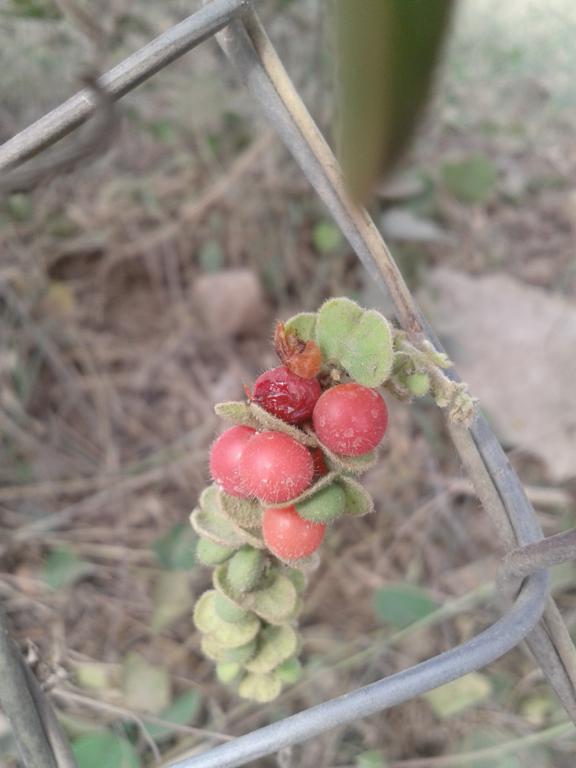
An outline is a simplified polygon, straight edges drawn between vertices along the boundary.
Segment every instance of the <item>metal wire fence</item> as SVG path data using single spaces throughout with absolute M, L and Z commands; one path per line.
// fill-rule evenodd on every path
M 368 213 L 349 199 L 335 158 L 288 77 L 249 0 L 209 0 L 202 9 L 157 38 L 105 74 L 87 83 L 87 87 L 0 147 L 0 191 L 30 186 L 81 158 L 113 120 L 113 102 L 214 34 L 230 63 L 304 173 L 376 285 L 393 303 L 398 323 L 416 341 L 428 340 L 441 349 L 437 338 L 420 313 L 390 253 Z M 298 713 L 202 753 L 181 759 L 172 768 L 227 768 L 236 767 L 314 737 L 330 729 L 389 708 L 489 664 L 525 640 L 571 719 L 576 723 L 576 651 L 566 627 L 549 593 L 547 567 L 576 557 L 576 530 L 544 539 L 533 510 L 498 441 L 481 414 L 470 428 L 449 425 L 452 440 L 484 509 L 507 550 L 497 579 L 508 606 L 499 620 L 471 640 L 429 660 L 367 686 Z M 0 705 L 9 719 L 26 768 L 75 768 L 74 758 L 49 701 L 8 634 L 6 616 L 0 610 Z M 92 117 L 99 120 L 89 137 L 63 154 L 29 161 Z

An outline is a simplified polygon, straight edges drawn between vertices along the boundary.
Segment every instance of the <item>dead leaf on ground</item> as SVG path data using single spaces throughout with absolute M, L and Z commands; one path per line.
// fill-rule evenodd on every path
M 435 222 L 420 216 L 407 208 L 395 207 L 383 213 L 379 220 L 385 236 L 394 241 L 433 244 L 446 243 L 451 240 L 450 234 Z
M 153 598 L 153 608 L 151 620 L 151 628 L 153 632 L 159 632 L 189 611 L 191 613 L 194 602 L 194 598 L 191 591 L 189 576 L 186 571 L 164 571 L 159 573 L 154 589 Z
M 545 463 L 552 478 L 560 482 L 576 475 L 576 401 L 574 385 L 576 378 L 576 307 L 567 301 L 537 288 L 527 286 L 505 275 L 496 274 L 483 277 L 474 277 L 448 269 L 437 269 L 429 275 L 422 293 L 422 301 L 439 333 L 445 340 L 460 374 L 468 383 L 506 445 L 520 448 L 538 457 Z

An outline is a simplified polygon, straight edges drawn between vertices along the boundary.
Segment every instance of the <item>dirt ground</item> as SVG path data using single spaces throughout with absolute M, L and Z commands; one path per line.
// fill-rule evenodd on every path
M 468 489 L 436 408 L 427 401 L 414 407 L 391 402 L 391 424 L 378 466 L 365 481 L 376 502 L 375 515 L 337 523 L 327 539 L 320 568 L 310 582 L 302 618 L 304 679 L 264 708 L 242 703 L 213 679 L 213 666 L 202 657 L 190 614 L 196 597 L 210 584 L 210 572 L 198 564 L 175 570 L 158 555 L 158 542 L 187 518 L 207 480 L 207 449 L 219 427 L 213 404 L 243 397 L 243 387 L 274 362 L 271 335 L 274 319 L 317 306 L 331 294 L 373 301 L 365 276 L 297 168 L 241 90 L 213 42 L 185 57 L 121 102 L 122 123 L 111 149 L 94 162 L 29 194 L 11 195 L 0 206 L 0 594 L 16 636 L 29 651 L 72 739 L 107 729 L 134 745 L 125 765 L 165 765 L 187 750 L 198 750 L 375 680 L 463 642 L 496 619 L 500 609 L 489 589 L 501 552 L 489 523 Z M 412 288 L 423 286 L 427 272 L 441 264 L 476 275 L 498 271 L 576 302 L 576 150 L 574 128 L 576 50 L 570 48 L 576 13 L 566 1 L 497 4 L 486 0 L 462 8 L 431 109 L 397 185 L 384 185 L 373 205 L 373 214 L 386 235 L 390 211 L 405 210 L 414 217 L 391 237 L 392 248 Z M 462 752 L 460 765 L 478 768 L 567 768 L 574 763 L 574 732 L 561 729 L 566 718 L 525 649 L 517 649 L 451 693 L 452 709 L 436 697 L 421 697 L 384 714 L 338 729 L 258 766 L 440 768 L 446 755 Z M 0 16 L 0 141 L 7 138 L 73 91 L 81 47 L 62 20 Z M 263 11 L 272 36 L 316 118 L 328 130 L 331 116 L 330 62 L 323 52 L 327 35 L 321 4 L 270 3 Z M 190 11 L 188 2 L 142 3 L 137 13 L 125 2 L 104 3 L 111 65 Z M 553 483 L 543 463 L 512 448 L 510 454 L 536 506 L 546 535 L 575 525 L 575 482 Z M 429 624 L 383 622 L 377 597 L 399 583 L 412 585 L 433 605 Z M 570 564 L 554 572 L 555 594 L 571 632 L 576 624 L 575 572 Z M 0 718 L 0 766 L 18 766 L 6 723 Z M 497 752 L 500 745 L 543 733 L 531 750 Z M 479 165 L 464 168 L 473 191 L 447 168 L 479 158 Z M 234 270 L 243 270 L 250 290 L 239 295 Z M 423 220 L 437 228 L 423 237 L 413 232 Z M 470 754 L 487 746 L 496 750 L 488 760 Z M 445 608 L 462 599 L 462 609 L 449 619 Z M 129 673 L 137 657 L 139 674 Z

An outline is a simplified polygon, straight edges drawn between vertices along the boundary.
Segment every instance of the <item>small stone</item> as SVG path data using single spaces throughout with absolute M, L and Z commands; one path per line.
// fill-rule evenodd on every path
M 266 323 L 267 309 L 262 287 L 254 272 L 243 269 L 233 269 L 211 274 L 205 274 L 195 280 L 192 290 L 192 300 L 194 309 L 204 327 L 214 336 L 220 338 L 230 338 L 253 331 Z
M 384 235 L 392 240 L 400 242 L 443 244 L 450 242 L 451 238 L 449 234 L 432 220 L 422 218 L 407 208 L 391 208 L 380 217 L 380 222 Z

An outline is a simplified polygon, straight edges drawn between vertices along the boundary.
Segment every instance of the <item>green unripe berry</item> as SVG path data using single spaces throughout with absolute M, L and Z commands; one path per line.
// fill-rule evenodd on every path
M 225 596 L 218 593 L 214 599 L 214 608 L 217 615 L 224 621 L 235 623 L 243 621 L 250 615 L 248 611 L 237 605 Z
M 265 559 L 262 551 L 256 549 L 249 546 L 245 546 L 238 550 L 231 559 L 228 564 L 227 573 L 227 580 L 231 588 L 236 592 L 248 592 L 255 588 L 257 585 L 263 570 Z
M 282 682 L 286 684 L 292 684 L 297 682 L 302 676 L 302 666 L 300 662 L 297 658 L 294 657 L 287 660 L 275 669 L 275 673 Z
M 299 516 L 307 520 L 319 523 L 329 523 L 343 515 L 346 508 L 346 496 L 344 491 L 339 484 L 333 483 L 295 505 L 296 510 Z
M 414 373 L 406 378 L 406 384 L 411 394 L 417 397 L 423 397 L 429 392 L 430 386 L 430 379 L 427 373 Z
M 235 550 L 231 548 L 223 546 L 206 538 L 200 538 L 197 543 L 196 552 L 197 558 L 205 565 L 210 566 L 217 565 L 226 561 L 234 554 Z
M 240 664 L 236 662 L 221 662 L 216 665 L 216 675 L 220 682 L 224 684 L 230 684 L 237 678 L 241 670 Z

